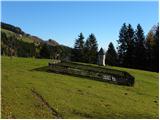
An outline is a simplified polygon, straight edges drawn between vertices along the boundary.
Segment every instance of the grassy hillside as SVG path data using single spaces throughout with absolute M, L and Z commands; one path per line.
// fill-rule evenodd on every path
M 38 71 L 37 68 L 41 68 L 48 65 L 48 60 L 43 59 L 25 58 L 19 58 L 13 57 L 12 59 L 8 57 L 2 57 L 2 118 L 158 118 L 158 73 L 137 70 L 122 68 L 112 67 L 115 69 L 122 69 L 127 71 L 135 77 L 135 87 L 120 86 L 112 84 L 96 81 L 88 79 L 75 77 L 72 76 L 49 73 L 45 71 Z
M 7 36 L 8 37 L 12 36 L 16 36 L 19 40 L 23 40 L 24 42 L 33 43 L 35 41 L 30 37 L 28 37 L 23 35 L 21 36 L 13 32 L 2 28 L 1 31 L 1 32 L 5 32 Z
M 55 41 L 50 39 L 51 40 L 45 41 L 40 38 L 36 36 L 27 35 L 25 34 L 26 35 L 21 35 L 6 29 L 1 28 L 1 32 L 4 33 L 2 32 L 6 33 L 7 37 L 16 36 L 17 39 L 20 40 L 21 40 L 28 43 L 35 43 L 35 45 L 42 43 L 44 43 L 44 42 L 48 44 L 49 45 L 54 46 L 59 45 L 59 43 Z

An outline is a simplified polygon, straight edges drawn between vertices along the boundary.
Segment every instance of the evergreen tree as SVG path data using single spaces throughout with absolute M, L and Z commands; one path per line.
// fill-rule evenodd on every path
M 118 51 L 119 61 L 121 66 L 128 67 L 134 67 L 134 49 L 135 45 L 134 38 L 134 31 L 131 25 L 130 24 L 127 26 L 126 26 L 125 22 L 120 30 L 119 35 L 118 45 L 119 43 Z
M 113 42 L 111 42 L 108 47 L 108 49 L 106 53 L 106 64 L 113 66 L 117 65 L 117 61 L 118 63 L 117 58 L 117 54 L 115 49 L 112 43 Z
M 47 44 L 43 44 L 41 49 L 40 52 L 40 56 L 41 58 L 45 58 L 49 59 L 50 57 L 50 50 L 48 45 Z
M 84 37 L 82 33 L 80 33 L 79 37 L 78 35 L 78 40 L 77 38 L 75 44 L 74 48 L 77 49 L 83 49 L 84 47 Z
M 127 46 L 126 49 L 126 53 L 124 57 L 124 65 L 127 67 L 134 67 L 134 49 L 135 45 L 134 38 L 134 31 L 130 23 L 127 27 L 127 31 L 126 46 Z
M 84 51 L 85 49 L 85 56 L 84 54 L 85 58 L 84 57 L 85 61 L 85 62 L 92 63 L 96 63 L 97 60 L 98 46 L 96 38 L 94 34 L 90 34 L 87 40 L 86 39 L 85 47 Z
M 119 63 L 122 67 L 124 64 L 124 59 L 127 49 L 127 43 L 126 45 L 127 37 L 127 28 L 126 23 L 124 23 L 120 30 L 119 35 L 119 39 L 117 41 L 119 45 L 118 48 L 118 55 L 119 59 Z
M 140 25 L 139 23 L 137 26 L 137 29 L 136 29 L 134 37 L 135 41 L 135 55 L 134 53 L 135 57 L 134 62 L 134 67 L 136 68 L 145 69 L 146 63 L 146 50 L 144 44 L 145 38 L 143 30 L 141 26 Z
M 72 60 L 74 61 L 83 62 L 84 58 L 84 37 L 82 33 L 80 33 L 80 36 L 79 34 L 78 39 L 76 39 L 73 51 L 72 52 Z
M 153 48 L 154 52 L 154 60 L 153 64 L 154 68 L 154 71 L 157 71 L 158 73 L 159 69 L 159 24 L 156 28 L 155 34 L 154 37 L 154 41 L 155 43 Z
M 84 54 L 85 52 L 84 57 L 84 62 L 89 63 L 90 59 L 89 55 L 90 57 L 90 41 L 87 39 L 84 45 Z

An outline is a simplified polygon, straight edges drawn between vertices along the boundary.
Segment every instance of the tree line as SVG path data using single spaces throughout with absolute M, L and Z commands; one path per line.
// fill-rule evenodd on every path
M 33 57 L 38 58 L 55 59 L 65 59 L 67 55 L 68 56 L 72 56 L 70 55 L 71 51 L 71 47 L 70 49 L 69 47 L 60 45 L 54 46 L 49 45 L 44 42 L 38 44 L 25 42 L 22 39 L 18 39 L 15 35 L 9 36 L 7 36 L 5 32 L 1 32 L 1 55 L 13 56 L 22 57 Z
M 144 32 L 140 24 L 138 24 L 135 30 L 132 28 L 131 24 L 126 25 L 126 23 L 124 23 L 120 30 L 119 34 L 119 38 L 117 41 L 119 46 L 118 47 L 118 55 L 119 65 L 122 66 L 132 68 L 142 69 L 146 70 L 157 71 L 159 70 L 159 25 L 155 26 L 154 27 L 154 31 L 152 28 L 150 31 L 145 38 Z
M 35 55 L 35 47 L 34 43 L 28 43 L 24 42 L 21 40 L 16 40 L 18 39 L 14 36 L 12 36 L 8 37 L 5 32 L 1 32 L 1 55 L 15 56 L 22 57 L 31 57 Z
M 115 48 L 112 42 L 110 43 L 106 52 L 106 64 L 114 66 L 119 66 L 138 69 L 148 70 L 153 71 L 157 71 L 158 73 L 159 67 L 159 24 L 153 27 L 145 37 L 143 29 L 140 24 L 138 24 L 135 30 L 133 28 L 131 24 L 126 25 L 126 23 L 124 23 L 120 29 L 119 33 L 118 46 L 115 50 Z M 65 59 L 79 62 L 83 62 L 95 64 L 97 63 L 98 47 L 96 36 L 92 33 L 85 39 L 83 33 L 80 33 L 75 41 L 74 45 L 74 49 L 66 46 L 59 45 L 53 46 L 48 44 L 44 42 L 40 42 L 39 44 L 35 43 L 31 43 L 23 42 L 25 41 L 19 39 L 15 36 L 7 36 L 5 32 L 1 32 L 1 54 L 10 56 L 27 57 L 45 58 L 50 59 L 58 59 L 65 60 Z M 22 33 L 21 29 L 7 24 L 3 24 L 2 23 L 3 27 L 7 27 L 7 29 L 14 31 L 19 34 Z
M 131 68 L 147 70 L 159 72 L 159 25 L 153 27 L 149 32 L 146 37 L 145 37 L 143 29 L 140 24 L 138 24 L 135 30 L 133 28 L 131 24 L 126 25 L 126 23 L 124 23 L 121 28 L 119 34 L 119 39 L 117 40 L 118 44 L 117 51 L 115 48 L 112 42 L 110 43 L 106 52 L 106 64 L 114 66 L 119 66 Z M 74 47 L 72 50 L 72 61 L 82 62 L 91 63 L 96 63 L 97 61 L 98 50 L 98 46 L 96 38 L 94 34 L 90 34 L 86 40 L 85 42 L 84 37 L 82 33 L 80 33 L 78 37 L 75 41 Z
M 89 36 L 86 40 L 87 41 L 84 41 L 84 37 L 82 33 L 80 33 L 78 37 L 75 41 L 74 48 L 72 49 L 72 53 L 71 60 L 73 61 L 82 62 L 91 63 L 95 64 L 97 61 L 98 46 L 96 38 L 94 34 L 92 32 Z

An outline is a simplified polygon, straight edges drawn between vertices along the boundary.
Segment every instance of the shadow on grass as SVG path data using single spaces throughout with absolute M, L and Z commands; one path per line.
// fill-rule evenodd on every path
M 48 66 L 43 66 L 45 67 L 41 67 L 30 70 L 31 71 L 35 71 L 48 72 L 52 72 L 50 71 Z

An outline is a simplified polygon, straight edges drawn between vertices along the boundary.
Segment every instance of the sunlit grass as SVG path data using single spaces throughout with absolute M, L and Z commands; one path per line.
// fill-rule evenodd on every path
M 124 68 L 112 67 L 110 68 L 116 69 L 120 69 L 128 72 L 135 77 L 135 83 L 134 87 L 121 86 L 92 80 L 88 79 L 46 72 L 47 71 L 38 71 L 35 69 L 42 67 L 47 66 L 49 60 L 44 59 L 24 58 L 19 58 L 13 57 L 12 59 L 8 57 L 2 57 L 2 118 L 54 118 L 48 108 L 45 106 L 32 94 L 31 89 L 35 89 L 38 93 L 42 95 L 45 100 L 64 118 L 158 118 L 158 73 L 151 72 Z

